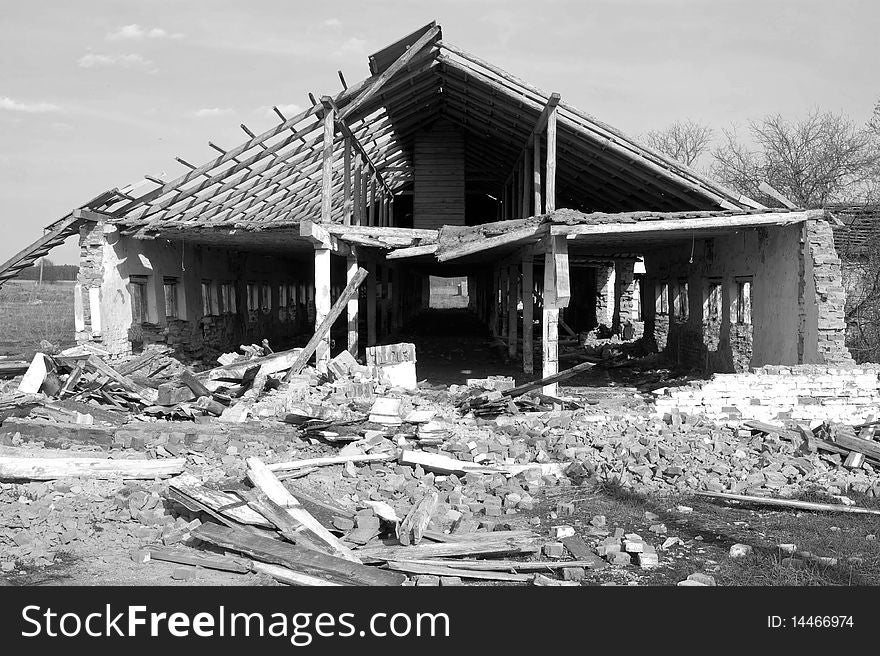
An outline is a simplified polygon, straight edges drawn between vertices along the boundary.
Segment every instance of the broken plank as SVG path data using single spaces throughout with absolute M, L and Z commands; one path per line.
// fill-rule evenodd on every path
M 440 565 L 462 569 L 493 571 L 534 571 L 559 569 L 570 567 L 596 568 L 605 563 L 601 559 L 597 562 L 593 560 L 580 560 L 568 561 L 564 560 L 542 561 L 523 561 L 492 559 L 423 559 L 403 558 L 393 562 Z
M 249 480 L 269 498 L 286 509 L 291 516 L 306 527 L 320 540 L 329 546 L 333 554 L 351 562 L 360 563 L 360 559 L 325 527 L 316 520 L 283 485 L 266 465 L 258 457 L 252 457 L 247 459 L 248 468 L 246 473 Z
M 438 493 L 434 490 L 429 490 L 411 510 L 404 519 L 397 527 L 397 537 L 402 545 L 418 544 L 421 540 L 429 522 L 436 508 L 438 500 Z
M 247 573 L 251 571 L 250 561 L 239 557 L 208 553 L 187 549 L 175 548 L 155 545 L 146 547 L 151 560 L 162 561 L 208 568 L 217 570 L 241 573 Z
M 0 427 L 0 435 L 13 435 L 17 433 L 24 437 L 43 441 L 50 440 L 69 440 L 77 443 L 109 446 L 113 443 L 114 427 L 78 424 L 69 422 L 64 423 L 38 419 L 27 419 L 10 417 L 5 419 Z
M 330 582 L 345 585 L 400 585 L 405 577 L 400 575 L 325 554 L 279 540 L 253 535 L 244 531 L 211 523 L 202 525 L 193 530 L 191 534 L 196 538 L 226 549 L 230 549 L 247 555 L 257 560 L 287 567 L 296 572 L 320 578 Z
M 500 571 L 469 569 L 462 569 L 440 565 L 402 561 L 390 561 L 385 564 L 387 568 L 412 574 L 423 574 L 445 576 L 457 576 L 461 578 L 515 582 L 531 582 L 535 576 L 526 574 L 517 574 Z
M 552 384 L 564 380 L 584 371 L 587 371 L 596 365 L 591 362 L 584 362 L 563 371 L 539 380 L 524 384 L 502 392 L 502 396 L 513 398 L 524 394 L 532 390 Z
M 382 462 L 396 459 L 397 454 L 352 454 L 352 455 L 317 458 L 308 459 L 271 464 L 267 465 L 268 469 L 273 472 L 279 472 L 311 467 L 330 465 L 343 464 L 350 462 Z
M 162 478 L 175 475 L 182 472 L 186 462 L 184 458 L 149 460 L 113 460 L 105 458 L 81 457 L 58 458 L 24 457 L 10 457 L 0 456 L 0 479 L 11 480 L 52 480 L 60 478 L 75 477 L 98 479 L 145 479 Z
M 267 528 L 273 528 L 273 524 L 258 513 L 250 508 L 235 495 L 217 490 L 212 490 L 203 486 L 175 479 L 168 482 L 168 488 L 177 492 L 195 501 L 200 505 L 215 513 L 221 514 L 239 523 Z
M 253 570 L 256 572 L 265 574 L 280 582 L 290 585 L 303 586 L 340 586 L 343 584 L 333 582 L 319 577 L 297 572 L 289 568 L 257 561 L 251 561 Z
M 767 505 L 807 510 L 861 514 L 880 515 L 880 510 L 851 506 L 800 501 L 795 500 L 715 492 L 696 492 L 695 495 L 700 496 Z
M 154 404 L 158 395 L 156 390 L 136 384 L 134 381 L 118 372 L 96 355 L 90 355 L 86 361 L 86 366 L 117 383 L 128 391 L 134 394 L 149 404 Z

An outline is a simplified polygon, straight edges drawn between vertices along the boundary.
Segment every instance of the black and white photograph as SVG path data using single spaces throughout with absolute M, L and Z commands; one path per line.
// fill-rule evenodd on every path
M 880 4 L 858 0 L 461 0 L 310 3 L 290 0 L 3 0 L 0 15 L 0 614 L 3 640 L 44 654 L 70 648 L 191 650 L 215 644 L 262 650 L 373 648 L 410 654 L 435 648 L 534 650 L 590 648 L 605 626 L 617 645 L 659 645 L 656 631 L 759 637 L 783 645 L 794 639 L 872 637 L 871 597 L 880 575 Z

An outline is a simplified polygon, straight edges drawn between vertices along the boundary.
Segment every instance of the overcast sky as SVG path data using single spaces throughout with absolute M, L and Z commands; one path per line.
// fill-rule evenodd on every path
M 0 262 L 38 237 L 43 227 L 106 189 L 138 181 L 144 175 L 179 174 L 175 154 L 196 165 L 216 155 L 206 141 L 228 148 L 247 138 L 238 126 L 244 121 L 257 134 L 275 123 L 269 109 L 274 103 L 291 113 L 307 104 L 307 93 L 334 93 L 341 89 L 336 71 L 341 68 L 350 84 L 368 75 L 366 56 L 433 19 L 442 26 L 444 38 L 547 90 L 560 92 L 566 101 L 633 135 L 664 126 L 678 118 L 693 118 L 719 128 L 776 112 L 796 119 L 815 107 L 845 113 L 858 123 L 866 122 L 880 94 L 879 2 L 864 0 L 559 0 L 392 2 L 381 0 L 298 2 L 291 0 L 5 0 L 0 35 Z M 76 262 L 77 250 L 73 240 L 49 255 L 56 262 Z

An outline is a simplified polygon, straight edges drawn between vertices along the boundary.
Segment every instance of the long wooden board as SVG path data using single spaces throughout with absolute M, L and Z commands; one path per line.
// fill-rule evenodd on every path
M 283 566 L 297 572 L 342 585 L 399 585 L 407 578 L 402 575 L 327 555 L 293 544 L 250 534 L 240 530 L 211 523 L 202 525 L 192 531 L 192 536 L 215 545 L 245 554 L 257 560 Z
M 51 480 L 71 477 L 101 479 L 144 479 L 163 478 L 181 473 L 187 461 L 183 458 L 148 460 L 94 458 L 90 457 L 63 458 L 17 457 L 0 456 L 0 479 L 11 480 Z

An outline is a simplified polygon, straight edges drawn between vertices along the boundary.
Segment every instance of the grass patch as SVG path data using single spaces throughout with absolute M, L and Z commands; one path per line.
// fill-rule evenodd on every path
M 75 341 L 74 328 L 73 284 L 64 282 L 46 283 L 37 286 L 33 281 L 9 281 L 0 287 L 0 354 L 28 359 L 40 348 L 42 339 L 62 348 L 73 345 Z

